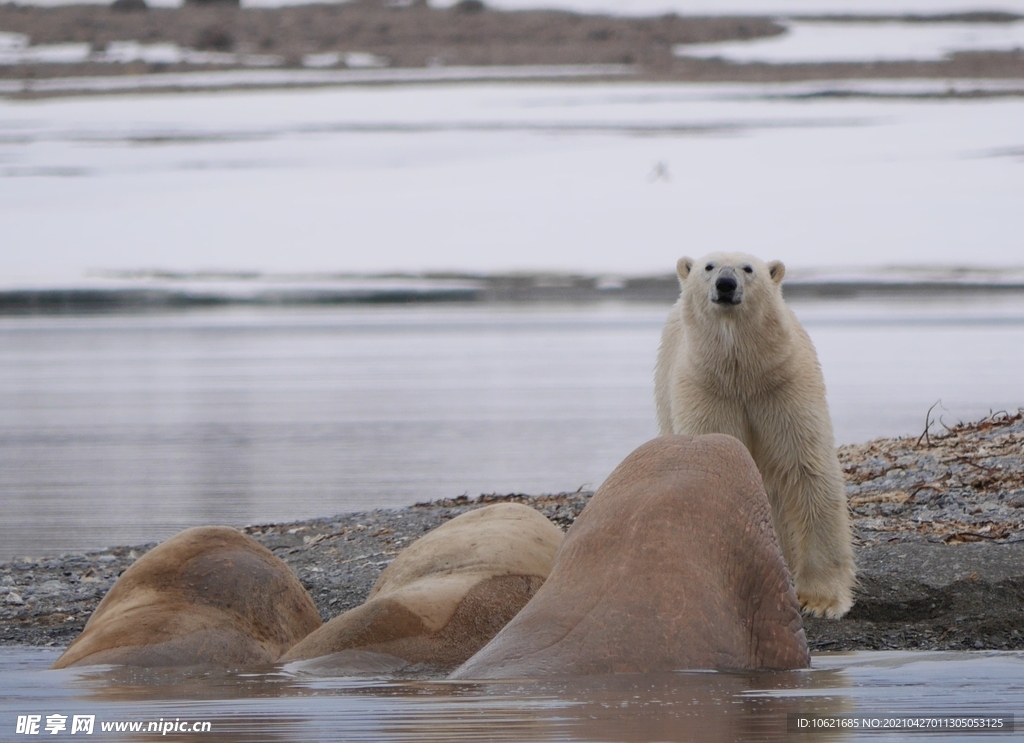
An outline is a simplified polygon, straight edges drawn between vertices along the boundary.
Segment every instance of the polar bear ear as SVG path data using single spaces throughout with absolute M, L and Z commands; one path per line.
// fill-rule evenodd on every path
M 687 257 L 682 257 L 677 262 L 676 268 L 680 281 L 685 281 L 689 274 L 694 263 L 694 259 Z
M 769 273 L 775 285 L 781 284 L 786 270 L 782 261 L 774 260 L 768 264 Z

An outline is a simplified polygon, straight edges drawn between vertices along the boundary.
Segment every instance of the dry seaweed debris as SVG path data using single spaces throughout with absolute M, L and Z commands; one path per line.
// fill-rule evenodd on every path
M 1024 409 L 1013 413 L 999 412 L 979 421 L 957 424 L 938 433 L 927 431 L 918 438 L 881 439 L 864 444 L 843 446 L 839 450 L 856 536 L 861 543 L 878 543 L 882 541 L 923 541 L 952 543 L 981 541 L 1008 542 L 1024 541 Z

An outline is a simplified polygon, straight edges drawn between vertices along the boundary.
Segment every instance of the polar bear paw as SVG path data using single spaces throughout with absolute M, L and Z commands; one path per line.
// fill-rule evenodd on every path
M 852 597 L 849 593 L 839 596 L 806 595 L 797 591 L 797 598 L 804 613 L 816 617 L 824 617 L 830 619 L 839 619 L 849 611 L 853 603 Z

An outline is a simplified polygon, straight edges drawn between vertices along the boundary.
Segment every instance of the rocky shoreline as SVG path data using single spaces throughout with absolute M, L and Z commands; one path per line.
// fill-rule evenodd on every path
M 841 622 L 806 618 L 805 625 L 811 650 L 910 649 L 1024 649 L 1024 412 L 999 412 L 981 421 L 947 427 L 932 423 L 921 437 L 886 439 L 840 448 L 853 521 L 860 580 L 855 607 Z M 512 501 L 532 506 L 565 530 L 588 503 L 590 491 L 534 496 L 517 494 L 454 498 L 395 510 L 378 510 L 284 524 L 246 526 L 244 531 L 287 562 L 310 592 L 324 620 L 362 603 L 379 574 L 401 549 L 426 532 L 468 510 L 492 503 Z M 128 566 L 154 544 L 48 558 L 24 559 L 0 565 L 0 645 L 64 646 L 76 637 L 102 597 Z

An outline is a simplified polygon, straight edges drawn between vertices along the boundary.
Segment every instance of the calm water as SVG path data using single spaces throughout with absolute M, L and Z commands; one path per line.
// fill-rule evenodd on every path
M 102 734 L 101 722 L 174 720 L 209 721 L 217 741 L 515 741 L 741 741 L 906 740 L 904 736 L 881 733 L 816 735 L 787 733 L 787 714 L 883 716 L 892 715 L 1013 715 L 1024 723 L 1024 654 L 1013 652 L 944 653 L 868 652 L 815 656 L 811 671 L 756 674 L 690 673 L 610 677 L 564 681 L 487 683 L 480 684 L 317 677 L 278 672 L 147 671 L 103 668 L 77 672 L 44 670 L 58 653 L 49 649 L 0 648 L 0 738 L 14 740 L 17 715 L 96 715 L 93 740 L 156 740 L 160 735 Z M 1019 739 L 1019 735 L 913 735 L 916 741 L 993 740 Z M 188 734 L 171 734 L 166 739 L 192 739 Z
M 543 493 L 596 487 L 631 450 L 655 435 L 651 372 L 667 307 L 610 305 L 525 307 L 424 306 L 320 309 L 232 309 L 143 316 L 0 317 L 0 488 L 6 513 L 0 528 L 0 558 L 155 541 L 193 524 L 283 521 L 460 495 L 499 492 Z M 794 304 L 817 345 L 825 373 L 839 443 L 922 431 L 931 404 L 947 423 L 1024 405 L 1024 297 L 996 301 L 808 302 Z

